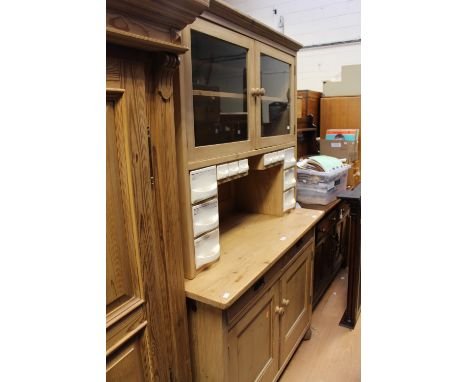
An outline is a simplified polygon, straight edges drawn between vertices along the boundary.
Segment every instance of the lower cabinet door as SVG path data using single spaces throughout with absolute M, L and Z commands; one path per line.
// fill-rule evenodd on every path
M 281 366 L 293 350 L 297 342 L 301 340 L 303 333 L 310 321 L 311 311 L 310 291 L 311 261 L 313 248 L 310 244 L 300 256 L 288 269 L 280 279 L 280 306 L 284 309 L 281 313 L 280 320 L 280 364 Z
M 279 366 L 278 362 L 279 350 L 278 342 L 279 330 L 279 316 L 280 308 L 278 299 L 279 293 L 279 284 L 275 283 L 265 294 L 244 316 L 228 333 L 229 381 L 246 382 L 256 381 L 261 382 L 272 381 L 278 372 Z

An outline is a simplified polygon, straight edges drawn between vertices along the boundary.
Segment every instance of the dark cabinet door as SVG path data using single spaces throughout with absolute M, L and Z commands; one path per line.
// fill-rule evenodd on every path
M 345 205 L 342 211 L 342 218 L 341 223 L 339 228 L 340 242 L 340 251 L 342 260 L 341 265 L 343 267 L 349 266 L 348 265 L 349 248 L 350 242 L 350 231 L 351 217 L 349 212 L 349 208 Z
M 327 214 L 317 226 L 317 239 L 313 279 L 314 288 L 313 291 L 313 307 L 315 307 L 337 273 L 348 253 L 349 219 L 349 211 L 340 204 L 334 209 Z
M 332 255 L 335 248 L 334 240 L 331 237 L 331 235 L 327 235 L 315 248 L 315 257 L 313 281 L 313 301 L 312 301 L 314 308 L 324 293 L 328 286 L 333 273 L 333 259 Z
M 344 221 L 339 221 L 336 225 L 333 233 L 331 238 L 333 242 L 334 247 L 332 253 L 332 268 L 334 272 L 340 267 L 343 261 L 344 250 L 343 246 L 344 242 Z

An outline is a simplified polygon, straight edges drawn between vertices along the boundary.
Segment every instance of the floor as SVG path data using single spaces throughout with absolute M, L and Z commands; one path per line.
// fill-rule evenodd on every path
M 279 382 L 360 382 L 361 344 L 360 340 L 361 332 L 361 319 L 359 319 L 354 330 L 349 330 L 338 325 L 344 311 L 346 303 L 347 279 L 347 270 L 341 270 L 312 314 L 312 338 L 308 341 L 303 341 L 289 363 Z

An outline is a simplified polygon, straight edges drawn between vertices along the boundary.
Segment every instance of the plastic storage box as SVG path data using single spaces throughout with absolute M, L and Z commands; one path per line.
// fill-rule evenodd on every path
M 297 199 L 300 203 L 325 205 L 335 200 L 337 193 L 346 189 L 348 171 L 350 167 L 349 165 L 345 165 L 337 169 L 331 170 L 327 172 L 323 172 L 307 169 L 297 168 Z

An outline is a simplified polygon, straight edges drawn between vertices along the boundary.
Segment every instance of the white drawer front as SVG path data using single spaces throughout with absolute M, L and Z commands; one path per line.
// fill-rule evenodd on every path
M 263 165 L 266 166 L 271 164 L 272 162 L 273 164 L 273 153 L 267 153 L 263 155 Z
M 280 155 L 278 151 L 276 151 L 272 153 L 273 160 L 272 158 L 272 163 L 276 163 L 276 162 L 280 161 Z
M 228 163 L 229 173 L 229 175 L 230 177 L 238 174 L 239 172 L 239 165 L 238 161 L 234 161 L 236 162 L 232 162 Z
M 244 173 L 248 171 L 249 170 L 249 166 L 248 159 L 241 159 L 243 160 L 239 160 L 239 173 Z
M 294 147 L 290 147 L 292 148 L 285 149 L 284 168 L 288 168 L 293 166 L 296 164 L 295 151 Z
M 284 190 L 286 190 L 294 186 L 295 186 L 296 182 L 295 173 L 295 168 L 293 167 L 285 170 L 284 171 Z
M 217 175 L 216 166 L 210 166 L 202 169 L 194 170 L 190 172 L 191 198 L 192 204 L 217 195 Z
M 228 164 L 222 164 L 217 166 L 217 179 L 219 180 L 227 178 L 229 175 L 229 169 Z
M 193 226 L 194 236 L 197 236 L 201 234 L 209 231 L 219 226 L 218 204 L 218 200 L 214 199 L 209 201 L 192 207 Z
M 283 161 L 285 158 L 285 150 L 281 150 L 277 152 L 278 154 L 277 153 L 278 159 L 278 161 Z
M 283 203 L 283 211 L 286 211 L 290 209 L 295 208 L 296 201 L 295 198 L 295 188 L 292 188 L 284 192 Z
M 208 264 L 218 259 L 220 255 L 219 233 L 219 229 L 217 229 L 204 235 L 194 240 L 195 254 L 195 264 L 197 269 L 206 264 Z

